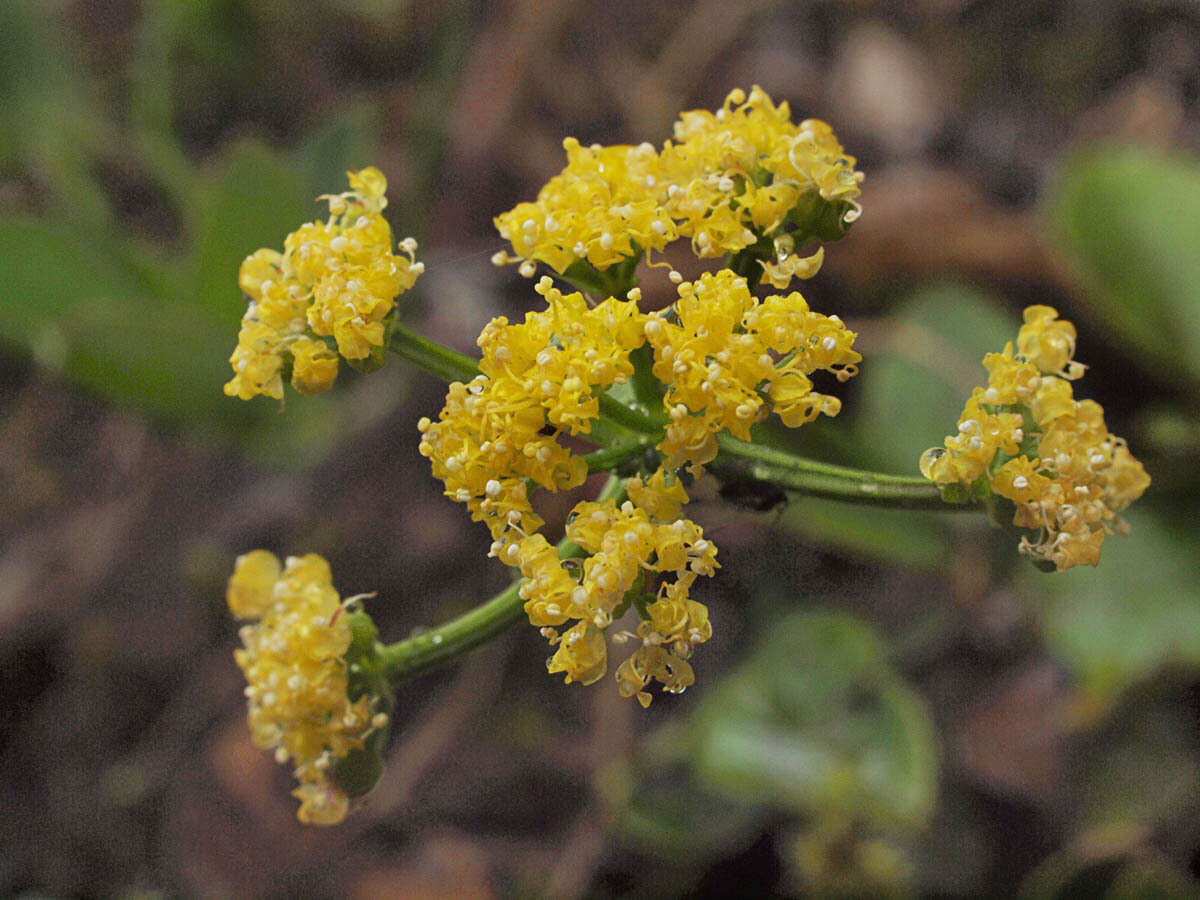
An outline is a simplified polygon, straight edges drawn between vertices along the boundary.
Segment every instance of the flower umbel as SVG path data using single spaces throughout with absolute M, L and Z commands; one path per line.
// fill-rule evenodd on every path
M 1097 565 L 1104 536 L 1128 528 L 1117 514 L 1141 495 L 1151 482 L 1147 473 L 1129 451 L 1124 440 L 1107 432 L 1101 406 L 1090 400 L 1075 401 L 1071 382 L 1082 375 L 1085 367 L 1073 359 L 1076 335 L 1074 326 L 1046 305 L 1026 308 L 1015 351 L 1011 342 L 999 353 L 988 354 L 982 362 L 989 372 L 988 387 L 976 387 L 966 404 L 955 435 L 945 438 L 944 447 L 931 448 L 922 455 L 919 468 L 928 479 L 943 485 L 968 485 L 975 496 L 1004 498 L 1016 505 L 1011 524 L 1029 531 L 1022 536 L 1019 549 L 1044 567 L 1062 571 L 1077 565 Z
M 721 110 L 684 112 L 661 152 L 649 144 L 603 147 L 566 139 L 567 167 L 547 183 L 534 202 L 520 204 L 494 221 L 514 251 L 495 254 L 495 263 L 519 262 L 522 275 L 533 276 L 539 261 L 599 298 L 616 292 L 595 306 L 580 293 L 563 295 L 544 277 L 537 286 L 549 307 L 517 324 L 495 318 L 479 336 L 481 376 L 452 384 L 438 422 L 421 420 L 422 448 L 451 498 L 464 503 L 493 533 L 492 555 L 522 571 L 525 612 L 556 650 L 547 666 L 570 682 L 592 683 L 607 671 L 606 631 L 632 605 L 641 620 L 636 632 L 613 634 L 612 641 L 639 639 L 642 644 L 616 671 L 621 692 L 647 705 L 651 680 L 676 693 L 692 683 L 691 649 L 712 635 L 705 607 L 688 596 L 696 576 L 714 574 L 716 548 L 681 511 L 687 501 L 680 470 L 697 477 L 717 454 L 720 431 L 749 442 L 751 427 L 774 410 L 789 427 L 839 413 L 840 399 L 814 391 L 809 375 L 824 369 L 843 382 L 857 373 L 854 334 L 836 317 L 813 313 L 799 292 L 758 299 L 751 291 L 760 276 L 778 288 L 817 272 L 824 249 L 803 257 L 795 250 L 813 241 L 836 239 L 857 216 L 860 175 L 826 124 L 811 119 L 794 126 L 786 103 L 777 105 L 758 87 L 730 94 Z M 657 471 L 626 481 L 627 498 L 580 502 L 570 514 L 565 536 L 586 556 L 565 561 L 539 530 L 544 524 L 531 505 L 530 488 L 561 490 L 581 486 L 588 469 L 558 438 L 590 435 L 604 393 L 629 381 L 642 409 L 661 408 L 641 431 L 643 441 L 659 428 L 657 446 L 664 459 Z M 731 254 L 730 267 L 688 283 L 671 271 L 680 297 L 668 310 L 650 316 L 639 311 L 634 267 L 646 251 L 659 251 L 682 236 L 701 259 Z
M 286 237 L 283 252 L 261 248 L 242 262 L 238 283 L 249 299 L 237 345 L 230 359 L 235 375 L 225 386 L 225 393 L 246 400 L 260 394 L 282 399 L 284 377 L 289 374 L 292 387 L 301 394 L 316 394 L 331 387 L 337 376 L 339 355 L 359 367 L 373 368 L 382 363 L 387 321 L 399 293 L 411 288 L 425 267 L 415 260 L 416 243 L 410 237 L 400 242 L 401 255 L 393 253 L 392 232 L 381 211 L 386 207 L 386 180 L 378 169 L 372 167 L 348 174 L 351 191 L 321 198 L 329 202 L 330 215 L 327 221 L 307 223 Z
M 557 649 L 547 667 L 570 682 L 593 683 L 607 671 L 606 629 L 633 603 L 640 602 L 651 623 L 642 640 L 663 646 L 681 662 L 710 632 L 704 607 L 686 598 L 695 576 L 714 573 L 716 549 L 695 524 L 678 516 L 688 497 L 672 469 L 627 482 L 630 500 L 585 501 L 574 506 L 566 536 L 587 555 L 567 562 L 539 531 L 544 521 L 534 513 L 528 491 L 531 485 L 554 491 L 581 486 L 588 466 L 557 440 L 561 434 L 587 435 L 598 412 L 598 395 L 633 375 L 630 353 L 644 343 L 647 317 L 638 310 L 636 299 L 609 299 L 591 308 L 580 293 L 564 295 L 545 277 L 536 286 L 548 308 L 527 314 L 523 323 L 511 324 L 503 317 L 492 320 L 479 337 L 481 374 L 469 384 L 453 383 L 438 422 L 422 419 L 420 452 L 432 460 L 434 474 L 445 482 L 447 496 L 468 505 L 475 519 L 487 523 L 494 540 L 490 554 L 519 569 L 527 579 L 520 590 L 529 619 Z M 653 666 L 633 691 L 645 705 L 651 696 L 642 690 L 648 677 L 658 677 L 669 690 L 691 683 L 690 668 L 683 664 Z
M 626 259 L 639 256 L 647 247 L 659 250 L 676 237 L 675 224 L 658 201 L 658 156 L 653 146 L 647 143 L 639 146 L 582 146 L 575 138 L 567 138 L 563 145 L 567 153 L 567 167 L 542 188 L 536 201 L 522 203 L 494 220 L 501 237 L 511 242 L 515 256 L 500 251 L 493 259 L 497 264 L 520 261 L 522 274 L 533 276 L 536 260 L 545 263 L 561 275 L 582 259 L 600 271 Z
M 346 656 L 354 635 L 343 604 L 332 586 L 329 565 L 319 556 L 289 557 L 283 566 L 273 554 L 258 549 L 239 557 L 228 585 L 227 602 L 236 618 L 258 620 L 243 626 L 240 632 L 243 647 L 235 652 L 235 659 L 247 679 L 248 724 L 256 747 L 273 751 L 277 763 L 292 763 L 299 786 L 292 792 L 301 802 L 297 817 L 304 823 L 330 825 L 344 820 L 351 797 L 336 778 L 336 762 L 362 747 L 368 736 L 386 726 L 390 699 L 365 694 L 351 701 Z
M 810 278 L 821 267 L 823 248 L 801 253 L 806 244 L 839 238 L 861 213 L 857 200 L 863 178 L 826 123 L 811 118 L 793 125 L 787 103 L 776 104 L 756 85 L 749 94 L 735 89 L 718 111 L 695 110 L 682 113 L 671 139 L 657 152 L 652 144 L 584 147 L 574 138 L 566 139 L 567 166 L 544 186 L 535 201 L 522 203 L 494 220 L 500 235 L 511 243 L 514 253 L 500 252 L 493 259 L 498 265 L 519 261 L 521 274 L 532 277 L 539 261 L 570 278 L 584 265 L 600 272 L 622 262 L 635 262 L 647 250 L 660 250 L 678 238 L 688 238 L 697 257 L 711 258 L 750 250 L 762 277 L 777 288 L 785 288 L 793 277 Z
M 806 239 L 818 236 L 828 239 L 857 219 L 862 211 L 856 202 L 862 177 L 826 123 L 812 118 L 793 125 L 787 103 L 776 104 L 757 85 L 748 93 L 734 89 L 718 111 L 696 110 L 683 112 L 661 154 L 660 177 L 665 189 L 667 205 L 681 236 L 689 237 L 698 257 L 713 257 L 742 250 L 764 237 L 782 237 L 797 225 Z M 815 266 L 798 266 L 794 260 L 795 243 L 775 243 L 776 257 L 762 262 L 767 280 L 778 288 L 786 287 L 793 274 L 815 275 Z
M 774 410 L 786 425 L 793 428 L 823 415 L 836 416 L 842 407 L 839 398 L 815 392 L 808 376 L 819 370 L 831 371 L 840 382 L 854 376 L 862 356 L 851 348 L 856 336 L 839 318 L 812 312 L 799 292 L 759 300 L 750 293 L 747 280 L 727 268 L 679 285 L 679 300 L 663 315 L 648 317 L 644 329 L 654 353 L 653 373 L 666 387 L 662 405 L 671 421 L 659 446 L 672 466 L 686 461 L 702 465 L 717 455 L 716 433 L 726 429 L 744 441 L 750 440 L 750 427 Z

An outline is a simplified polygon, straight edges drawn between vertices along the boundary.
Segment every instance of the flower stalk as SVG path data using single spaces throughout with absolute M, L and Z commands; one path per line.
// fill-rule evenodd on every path
M 382 646 L 377 652 L 385 676 L 393 687 L 450 662 L 496 637 L 525 617 L 524 600 L 519 593 L 525 579 L 518 579 L 494 597 L 440 626 L 389 645 Z M 623 481 L 611 475 L 597 498 L 597 502 L 611 499 L 619 503 L 624 497 Z M 577 545 L 565 539 L 557 545 L 559 558 L 563 560 L 582 556 L 585 552 Z

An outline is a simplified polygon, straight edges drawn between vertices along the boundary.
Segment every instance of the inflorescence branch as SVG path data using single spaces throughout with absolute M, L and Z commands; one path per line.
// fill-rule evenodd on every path
M 524 599 L 519 595 L 524 579 L 518 579 L 494 597 L 440 626 L 381 648 L 379 654 L 388 682 L 395 686 L 454 660 L 498 636 L 524 617 Z M 623 480 L 611 475 L 596 501 L 613 500 L 620 503 L 624 498 Z M 565 539 L 557 544 L 558 558 L 565 560 L 584 556 L 583 549 Z
M 799 457 L 785 451 L 743 441 L 724 433 L 716 438 L 722 455 L 745 463 L 739 474 L 786 490 L 813 496 L 863 504 L 907 509 L 948 510 L 979 509 L 976 504 L 946 503 L 937 487 L 924 478 L 895 475 L 845 467 Z M 604 425 L 619 426 L 610 432 L 625 439 L 586 455 L 590 472 L 609 471 L 656 444 L 661 435 L 666 419 L 624 403 L 607 394 L 599 397 L 600 420 L 593 424 L 593 434 L 599 438 Z M 391 333 L 391 351 L 442 380 L 467 382 L 480 373 L 475 360 L 426 338 L 398 324 Z M 719 478 L 722 470 L 719 458 L 707 467 Z

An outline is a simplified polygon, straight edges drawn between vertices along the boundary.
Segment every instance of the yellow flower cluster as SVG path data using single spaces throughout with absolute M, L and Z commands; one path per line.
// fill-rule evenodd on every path
M 632 603 L 639 605 L 641 646 L 617 670 L 621 693 L 650 703 L 645 687 L 652 679 L 677 692 L 693 682 L 689 652 L 712 634 L 705 607 L 688 597 L 696 576 L 714 574 L 716 549 L 697 525 L 679 514 L 688 497 L 677 472 L 686 463 L 695 472 L 716 455 L 716 434 L 724 428 L 747 440 L 750 426 L 774 409 L 791 427 L 840 410 L 838 399 L 814 392 L 808 375 L 821 368 L 844 380 L 856 372 L 855 334 L 838 319 L 811 312 L 799 293 L 757 299 L 750 293 L 746 279 L 726 269 L 679 286 L 679 300 L 665 314 L 647 315 L 638 310 L 636 288 L 625 301 L 610 297 L 592 308 L 580 292 L 564 295 L 544 276 L 536 287 L 548 306 L 515 325 L 502 317 L 491 320 L 479 337 L 481 374 L 468 383 L 452 383 L 437 423 L 422 418 L 420 452 L 431 460 L 434 475 L 445 483 L 445 495 L 468 505 L 474 519 L 486 523 L 494 540 L 489 554 L 518 569 L 527 579 L 520 590 L 528 617 L 556 648 L 549 671 L 565 673 L 566 681 L 595 682 L 607 669 L 606 629 Z M 653 373 L 665 386 L 664 465 L 647 478 L 627 481 L 628 501 L 580 502 L 570 516 L 565 536 L 588 556 L 565 562 L 539 529 L 544 523 L 531 506 L 530 485 L 556 491 L 581 486 L 587 475 L 587 464 L 558 441 L 561 435 L 587 435 L 599 411 L 599 395 L 634 374 L 630 354 L 649 340 L 654 353 Z
M 824 254 L 821 248 L 808 257 L 796 254 L 797 244 L 827 235 L 831 228 L 838 233 L 860 216 L 857 200 L 862 178 L 826 123 L 811 119 L 793 125 L 787 103 L 776 104 L 756 85 L 749 94 L 735 89 L 716 113 L 703 110 L 684 112 L 674 128 L 674 138 L 657 153 L 652 145 L 583 148 L 575 139 L 566 140 L 568 166 L 539 192 L 536 202 L 521 204 L 494 220 L 501 236 L 512 243 L 514 254 L 497 253 L 495 263 L 521 262 L 521 273 L 531 277 L 539 260 L 561 274 L 582 259 L 598 270 L 637 256 L 645 249 L 660 250 L 676 238 L 688 237 L 697 256 L 707 259 L 742 250 L 767 237 L 773 240 L 773 253 L 760 260 L 765 278 L 776 288 L 785 288 L 793 277 L 807 278 L 816 273 Z
M 344 656 L 352 640 L 351 630 L 325 560 L 315 554 L 288 558 L 284 566 L 268 551 L 256 550 L 239 557 L 228 585 L 227 602 L 236 618 L 259 620 L 240 629 L 243 648 L 235 651 L 235 660 L 247 678 L 248 722 L 255 746 L 274 751 L 278 763 L 292 762 L 300 786 L 292 792 L 301 802 L 297 817 L 304 823 L 328 825 L 344 820 L 350 801 L 333 777 L 332 768 L 336 760 L 357 748 L 372 730 L 386 726 L 386 714 L 373 712 L 373 699 L 366 696 L 350 702 Z
M 559 433 L 587 434 L 598 411 L 597 391 L 627 380 L 633 370 L 628 353 L 643 342 L 640 313 L 635 301 L 611 299 L 590 308 L 580 292 L 564 295 L 544 277 L 535 288 L 548 304 L 544 311 L 527 313 L 524 323 L 510 324 L 505 317 L 494 318 L 477 339 L 483 354 L 479 367 L 482 373 L 469 383 L 452 383 L 438 424 L 422 418 L 420 452 L 432 460 L 434 475 L 446 483 L 446 496 L 469 505 L 475 520 L 485 522 L 497 540 L 511 529 L 533 533 L 543 522 L 534 513 L 527 494 L 526 479 L 553 492 L 579 486 L 587 476 L 587 464 L 557 441 Z
M 327 221 L 307 223 L 285 238 L 284 252 L 263 248 L 248 257 L 241 266 L 238 283 L 249 300 L 231 362 L 235 375 L 224 387 L 225 393 L 246 400 L 260 394 L 282 399 L 283 379 L 290 365 L 290 384 L 302 395 L 327 391 L 337 377 L 338 354 L 350 361 L 363 360 L 385 344 L 385 318 L 393 311 L 396 296 L 412 286 L 425 267 L 414 258 L 417 243 L 409 237 L 400 243 L 401 255 L 393 254 L 392 232 L 384 216 L 386 180 L 376 167 L 348 173 L 351 191 L 326 197 L 331 212 Z
M 487 523 L 494 540 L 490 553 L 527 576 L 521 593 L 529 619 L 557 649 L 548 669 L 565 674 L 566 682 L 594 683 L 608 668 L 604 633 L 631 590 L 653 595 L 645 580 L 659 573 L 675 573 L 674 581 L 663 583 L 649 608 L 654 628 L 643 635 L 645 644 L 622 674 L 622 690 L 648 704 L 647 681 L 654 677 L 670 690 L 682 690 L 693 678 L 683 658 L 710 634 L 705 607 L 688 599 L 688 590 L 697 575 L 714 573 L 716 549 L 695 524 L 678 516 L 687 496 L 677 478 L 660 471 L 648 480 L 630 481 L 628 502 L 581 502 L 573 511 L 566 535 L 589 555 L 583 560 L 561 561 L 555 547 L 538 531 L 544 522 L 533 510 L 526 486 L 530 483 L 555 491 L 581 486 L 587 475 L 587 464 L 558 441 L 560 434 L 586 435 L 598 413 L 598 394 L 633 375 L 630 353 L 644 342 L 645 317 L 634 299 L 609 299 L 591 308 L 580 293 L 564 295 L 545 277 L 536 285 L 548 308 L 527 314 L 523 323 L 511 324 L 502 316 L 491 321 L 479 337 L 481 374 L 468 384 L 452 383 L 438 422 L 422 419 L 420 453 L 431 459 L 434 475 L 444 481 L 446 495 L 469 506 L 475 520 Z M 556 629 L 576 620 L 563 634 Z
M 1097 565 L 1104 536 L 1125 527 L 1117 514 L 1142 494 L 1151 482 L 1142 465 L 1130 453 L 1123 439 L 1108 433 L 1099 403 L 1074 399 L 1071 381 L 1081 377 L 1084 367 L 1074 359 L 1076 332 L 1071 322 L 1058 319 L 1056 310 L 1045 305 L 1026 308 L 1015 351 L 1011 342 L 999 353 L 988 354 L 983 362 L 989 373 L 988 386 L 976 388 L 964 408 L 956 434 L 946 438 L 943 447 L 928 449 L 919 460 L 922 473 L 933 482 L 976 486 L 984 480 L 990 493 L 1009 499 L 1017 506 L 1012 524 L 1036 531 L 1035 538 L 1022 537 L 1020 550 L 1060 572 L 1077 565 Z
M 547 665 L 550 673 L 564 672 L 566 682 L 593 683 L 607 671 L 606 631 L 629 591 L 641 592 L 647 619 L 637 627 L 641 644 L 616 672 L 621 694 L 648 706 L 652 697 L 644 689 L 650 680 L 658 680 L 668 692 L 681 692 L 695 680 L 687 660 L 694 646 L 711 637 L 706 607 L 689 598 L 689 589 L 698 575 L 712 576 L 717 568 L 715 544 L 703 538 L 702 528 L 678 514 L 689 498 L 680 483 L 660 469 L 647 479 L 629 479 L 625 485 L 630 498 L 618 506 L 614 500 L 577 503 L 570 515 L 565 535 L 589 555 L 582 561 L 564 562 L 541 533 L 510 542 L 496 541 L 492 554 L 518 565 L 528 580 L 521 586 L 527 615 L 557 650 Z M 657 574 L 675 576 L 660 582 L 656 593 L 646 583 Z M 560 634 L 557 629 L 571 620 L 577 621 Z
M 793 125 L 787 102 L 777 105 L 756 85 L 748 96 L 741 90 L 732 91 L 719 111 L 696 110 L 683 113 L 661 155 L 661 175 L 668 197 L 668 209 L 679 224 L 680 234 L 691 237 L 694 251 L 701 257 L 713 257 L 754 244 L 758 235 L 773 235 L 782 227 L 805 194 L 813 191 L 830 204 L 844 203 L 843 219 L 847 224 L 857 219 L 861 211 L 855 200 L 863 177 L 825 122 L 812 119 Z M 769 274 L 782 279 L 781 288 L 788 283 L 786 258 Z
M 750 426 L 766 417 L 772 408 L 790 428 L 812 421 L 820 414 L 837 415 L 841 406 L 839 398 L 814 392 L 809 375 L 818 370 L 830 371 L 842 382 L 856 374 L 861 355 L 851 348 L 856 335 L 839 318 L 812 312 L 801 294 L 773 295 L 760 300 L 751 294 L 746 280 L 727 268 L 679 285 L 679 298 L 667 314 L 648 317 L 644 330 L 654 351 L 653 375 L 667 386 L 663 403 L 671 422 L 660 445 L 670 467 L 686 461 L 701 465 L 716 457 L 716 434 L 725 428 L 742 440 L 750 440 Z
M 648 248 L 660 250 L 677 236 L 674 223 L 661 206 L 657 184 L 658 156 L 651 144 L 583 147 L 575 138 L 564 140 L 568 161 L 566 168 L 543 187 L 535 202 L 524 202 L 494 220 L 501 237 L 513 244 L 514 257 L 502 251 L 493 258 L 497 265 L 520 261 L 522 274 L 531 277 L 535 271 L 533 260 L 542 261 L 561 274 L 581 258 L 597 269 L 605 269 Z

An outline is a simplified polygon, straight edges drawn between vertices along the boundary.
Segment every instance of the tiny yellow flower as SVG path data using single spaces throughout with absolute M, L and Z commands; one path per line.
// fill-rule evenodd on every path
M 605 675 L 607 664 L 607 647 L 603 631 L 590 622 L 581 621 L 564 633 L 558 641 L 558 649 L 547 665 L 548 673 L 565 673 L 565 683 L 576 681 L 588 686 Z
M 256 550 L 239 557 L 228 585 L 227 602 L 237 618 L 255 620 L 240 630 L 243 647 L 235 652 L 235 660 L 247 678 L 248 723 L 255 746 L 272 751 L 280 764 L 291 762 L 300 785 L 293 793 L 302 802 L 297 815 L 303 823 L 334 824 L 344 819 L 350 800 L 333 777 L 333 765 L 351 750 L 359 747 L 373 728 L 373 697 L 349 701 L 345 655 L 353 637 L 325 560 L 313 554 L 289 558 L 284 565 L 268 551 Z
M 1076 342 L 1076 330 L 1072 322 L 1057 319 L 1057 311 L 1050 306 L 1035 305 L 1026 308 L 1023 315 L 1024 323 L 1019 332 L 1017 343 L 1018 353 L 1044 373 L 1058 375 L 1072 380 L 1082 376 L 1084 367 L 1073 360 Z
M 1032 532 L 1020 540 L 1019 549 L 1043 566 L 1061 571 L 1079 565 L 1097 565 L 1104 537 L 1125 527 L 1118 513 L 1144 492 L 1151 482 L 1142 465 L 1129 452 L 1123 439 L 1108 433 L 1099 403 L 1074 398 L 1071 381 L 1081 376 L 1085 367 L 1073 359 L 1076 336 L 1074 325 L 1057 317 L 1057 311 L 1047 306 L 1027 307 L 1014 352 L 1012 344 L 985 357 L 989 385 L 975 389 L 965 406 L 955 435 L 946 438 L 943 447 L 930 448 L 921 456 L 920 469 L 927 478 L 938 483 L 971 485 L 973 490 L 1008 498 L 1015 506 L 1012 524 Z
M 338 368 L 338 355 L 323 342 L 315 339 L 302 338 L 292 343 L 293 365 L 291 383 L 294 389 L 302 395 L 310 395 L 320 393 L 328 389 L 336 379 Z
M 227 603 L 236 618 L 261 618 L 273 600 L 273 592 L 282 570 L 279 560 L 274 554 L 264 550 L 254 550 L 238 558 L 235 570 L 229 581 L 227 591 Z
M 656 633 L 643 622 L 639 629 L 639 635 L 644 642 L 618 669 L 617 676 L 619 691 L 623 697 L 635 697 L 644 709 L 652 702 L 652 695 L 644 689 L 650 681 L 659 681 L 668 693 L 681 693 L 695 681 L 694 670 L 685 659 L 655 642 Z
M 542 188 L 535 201 L 521 203 L 495 219 L 496 230 L 513 248 L 494 255 L 495 264 L 519 263 L 521 274 L 532 277 L 542 262 L 561 274 L 582 263 L 598 271 L 636 259 L 645 251 L 659 251 L 677 238 L 688 238 L 697 257 L 712 258 L 742 250 L 768 237 L 775 241 L 775 258 L 760 260 L 767 280 L 781 290 L 795 277 L 811 277 L 821 265 L 821 249 L 807 255 L 796 254 L 795 234 L 807 241 L 837 237 L 861 214 L 857 199 L 862 178 L 826 123 L 810 119 L 794 125 L 787 103 L 776 104 L 756 85 L 749 94 L 733 90 L 719 111 L 695 110 L 682 113 L 671 139 L 657 152 L 652 144 L 585 147 L 572 137 L 564 141 L 568 165 Z
M 285 237 L 283 252 L 263 248 L 246 258 L 239 272 L 239 286 L 249 299 L 237 346 L 231 358 L 235 376 L 225 386 L 225 394 L 247 400 L 260 394 L 280 399 L 283 395 L 282 372 L 290 361 L 293 387 L 301 394 L 319 393 L 331 387 L 337 377 L 337 355 L 350 360 L 363 360 L 384 344 L 387 319 L 392 313 L 397 295 L 411 288 L 425 267 L 415 260 L 416 243 L 410 237 L 399 243 L 400 253 L 394 253 L 391 228 L 381 214 L 386 205 L 386 179 L 377 168 L 348 173 L 351 190 L 339 195 L 325 195 L 331 212 L 328 221 L 307 223 Z M 319 338 L 331 338 L 337 354 Z

